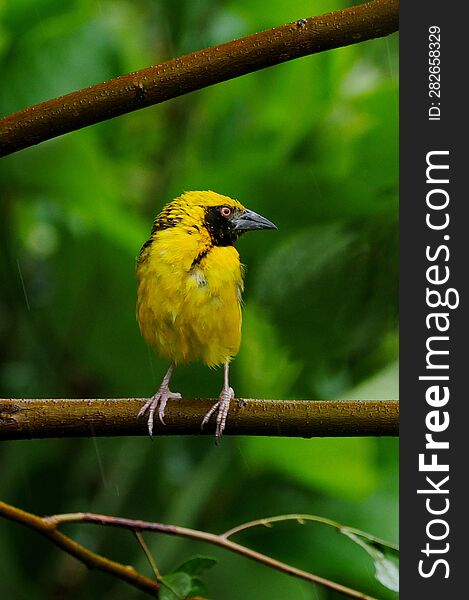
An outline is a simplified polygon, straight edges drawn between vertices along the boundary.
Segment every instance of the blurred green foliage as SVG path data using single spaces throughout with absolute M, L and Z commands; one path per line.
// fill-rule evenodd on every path
M 0 164 L 2 215 L 0 222 L 0 383 L 2 397 L 106 397 L 149 396 L 167 367 L 145 347 L 135 322 L 134 260 L 150 229 L 152 218 L 165 202 L 187 189 L 213 189 L 236 198 L 279 224 L 278 232 L 245 236 L 238 246 L 247 270 L 243 346 L 231 372 L 237 396 L 277 398 L 392 398 L 397 396 L 397 39 L 392 36 L 305 58 L 234 80 L 51 141 L 3 159 Z M 250 519 L 288 512 L 320 514 L 395 542 L 397 533 L 397 441 L 392 439 L 343 439 L 301 440 L 226 438 L 217 449 L 209 438 L 135 439 L 36 440 L 4 444 L 0 450 L 0 496 L 7 501 L 40 514 L 86 510 L 221 531 Z M 119 0 L 17 0 L 0 3 L 1 114 L 200 48 L 306 16 L 342 8 L 347 2 L 212 0 L 162 2 Z M 141 598 L 141 593 L 102 574 L 90 572 L 32 532 L 2 521 L 0 525 L 0 598 L 13 599 Z M 290 523 L 243 533 L 238 539 L 278 558 L 387 600 L 396 597 L 373 579 L 373 564 L 352 542 L 316 525 L 301 526 Z M 188 540 L 145 536 L 161 571 L 168 573 L 196 552 L 216 557 L 220 563 L 205 576 L 211 598 L 271 600 L 297 599 L 331 600 L 336 595 L 224 552 Z M 140 548 L 129 533 L 82 526 L 69 529 L 80 542 L 150 573 Z M 222 374 L 193 364 L 177 371 L 173 387 L 187 396 L 216 396 Z

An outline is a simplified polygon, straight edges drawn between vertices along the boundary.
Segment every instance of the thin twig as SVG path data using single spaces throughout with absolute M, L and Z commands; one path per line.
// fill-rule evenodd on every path
M 375 0 L 360 5 L 320 16 L 307 18 L 178 58 L 132 73 L 41 103 L 0 119 L 0 156 L 4 156 L 63 134 L 127 113 L 177 97 L 202 88 L 271 66 L 304 56 L 391 34 L 398 29 L 399 0 Z
M 223 548 L 251 559 L 282 572 L 322 586 L 340 593 L 348 597 L 363 600 L 377 600 L 366 594 L 297 568 L 229 540 L 226 534 L 219 535 L 188 528 L 145 521 L 121 518 L 91 513 L 79 513 L 59 514 L 41 518 L 0 501 L 0 515 L 36 530 L 56 543 L 56 535 L 68 540 L 68 545 L 57 544 L 89 566 L 98 568 L 114 574 L 141 589 L 154 595 L 158 588 L 158 583 L 148 579 L 138 573 L 131 567 L 126 567 L 88 551 L 57 531 L 58 526 L 68 523 L 89 523 L 126 529 L 135 532 L 149 531 L 201 541 Z M 79 547 L 81 552 L 70 552 L 70 543 Z M 109 563 L 121 568 L 101 568 Z M 128 569 L 127 578 L 122 577 L 122 569 Z M 141 582 L 149 582 L 145 587 Z M 85 555 L 83 551 L 90 553 Z
M 397 551 L 399 550 L 398 546 L 361 530 L 351 527 L 343 525 L 331 519 L 317 515 L 303 514 L 286 514 L 259 519 L 248 522 L 235 527 L 222 534 L 222 537 L 227 538 L 246 530 L 259 526 L 270 527 L 274 523 L 294 520 L 301 524 L 307 521 L 328 525 L 340 532 L 345 532 L 355 534 L 370 541 Z
M 160 582 L 162 578 L 155 561 L 153 556 L 144 540 L 142 533 L 140 531 L 134 530 L 134 534 L 143 550 L 146 557 L 151 567 L 157 581 Z
M 308 438 L 316 437 L 397 436 L 399 426 L 399 407 L 397 401 L 329 401 L 249 400 L 240 399 L 232 402 L 229 413 L 225 435 L 283 436 Z M 146 419 L 137 417 L 138 411 L 146 399 L 125 398 L 121 399 L 0 399 L 0 440 L 30 439 L 35 438 L 134 435 L 148 436 Z M 155 435 L 213 435 L 213 422 L 202 430 L 200 425 L 205 414 L 214 403 L 214 399 L 177 399 L 168 401 L 165 417 L 166 426 L 155 422 Z
M 235 527 L 222 534 L 223 537 L 228 538 L 232 536 L 248 529 L 260 526 L 271 527 L 271 524 L 290 520 L 294 520 L 301 524 L 305 521 L 313 521 L 329 525 L 339 530 L 340 530 L 342 526 L 336 522 L 327 518 L 313 515 L 295 514 L 285 514 L 287 515 L 282 515 L 254 520 Z

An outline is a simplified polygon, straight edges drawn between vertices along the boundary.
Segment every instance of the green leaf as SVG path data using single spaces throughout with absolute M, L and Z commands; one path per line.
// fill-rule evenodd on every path
M 183 600 L 191 593 L 192 587 L 192 579 L 189 574 L 182 572 L 174 572 L 161 578 L 160 583 L 161 583 L 160 592 L 160 600 Z
M 396 592 L 399 592 L 399 568 L 398 564 L 399 554 L 398 550 L 395 546 L 374 538 L 362 532 L 344 527 L 340 529 L 340 531 L 363 548 L 370 555 L 374 562 L 376 579 L 384 586 Z
M 203 581 L 197 577 L 193 577 L 195 578 L 192 578 L 192 583 L 189 597 L 191 598 L 195 597 L 202 598 L 206 593 L 206 587 Z
M 160 600 L 182 600 L 188 597 L 199 596 L 205 593 L 205 587 L 202 581 L 199 577 L 203 572 L 211 568 L 217 563 L 216 559 L 209 557 L 196 555 L 183 563 L 174 571 L 168 575 L 164 576 L 161 580 Z
M 174 572 L 183 572 L 189 574 L 187 575 L 196 576 L 201 575 L 203 572 L 211 568 L 216 565 L 218 561 L 215 559 L 210 557 L 202 556 L 197 555 L 189 559 L 180 565 Z

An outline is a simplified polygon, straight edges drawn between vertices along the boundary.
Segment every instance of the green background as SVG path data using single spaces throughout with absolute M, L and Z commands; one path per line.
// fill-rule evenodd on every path
M 384 399 L 397 397 L 397 138 L 398 106 L 397 37 L 392 36 L 297 60 L 234 80 L 49 141 L 0 161 L 1 216 L 0 221 L 0 390 L 2 397 L 147 397 L 155 391 L 167 366 L 145 346 L 135 321 L 135 258 L 161 205 L 188 189 L 212 189 L 235 198 L 278 224 L 278 231 L 245 235 L 237 245 L 247 269 L 242 349 L 231 370 L 236 396 L 287 399 Z M 82 510 L 167 522 L 219 532 L 250 519 L 292 512 L 320 514 L 396 542 L 397 530 L 397 441 L 393 439 L 328 439 L 224 438 L 220 448 L 209 438 L 89 439 L 9 442 L 0 446 L 0 498 L 41 515 Z M 188 52 L 311 15 L 342 8 L 347 2 L 261 0 L 201 1 L 18 0 L 0 3 L 0 113 L 7 114 L 33 104 Z M 31 531 L 0 521 L 0 597 L 17 599 L 122 599 L 144 597 L 127 584 L 88 570 Z M 397 596 L 374 581 L 372 561 L 349 540 L 320 525 L 287 523 L 241 534 L 238 541 L 295 565 L 388 600 Z M 217 549 L 180 539 L 145 536 L 161 572 L 167 572 L 195 553 L 218 557 L 220 563 L 205 576 L 208 598 L 229 600 L 332 599 L 340 596 Z M 142 552 L 131 533 L 83 526 L 68 529 L 79 542 L 150 573 Z M 191 364 L 176 371 L 173 388 L 187 396 L 217 396 L 223 373 Z

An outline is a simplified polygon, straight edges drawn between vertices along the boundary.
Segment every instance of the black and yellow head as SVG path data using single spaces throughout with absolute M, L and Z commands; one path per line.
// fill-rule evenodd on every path
M 277 229 L 272 222 L 258 214 L 246 208 L 239 202 L 229 197 L 210 191 L 191 191 L 185 193 L 164 207 L 155 220 L 152 234 L 162 230 L 178 226 L 185 229 L 188 233 L 199 231 L 204 228 L 209 234 L 214 246 L 225 246 L 232 245 L 242 233 L 252 230 L 267 229 Z

